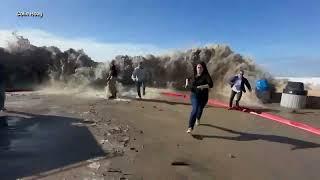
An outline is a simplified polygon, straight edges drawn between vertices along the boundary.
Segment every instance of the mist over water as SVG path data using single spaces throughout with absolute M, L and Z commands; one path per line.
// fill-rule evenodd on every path
M 106 81 L 105 81 L 109 68 L 109 62 L 101 63 L 96 62 L 89 57 L 83 50 L 78 50 L 70 49 L 63 52 L 57 47 L 37 47 L 30 44 L 29 40 L 14 33 L 6 48 L 0 48 L 0 62 L 6 67 L 7 73 L 7 80 L 9 88 L 41 88 L 46 87 L 49 93 L 49 88 L 67 92 L 83 92 L 94 91 L 105 92 Z M 230 47 L 226 45 L 213 45 L 209 46 L 191 49 L 184 51 L 178 51 L 159 56 L 150 55 L 142 56 L 134 56 L 118 55 L 114 59 L 119 70 L 119 77 L 118 84 L 121 94 L 125 94 L 129 92 L 134 92 L 133 83 L 131 76 L 132 72 L 139 62 L 142 62 L 148 74 L 147 83 L 148 87 L 177 90 L 182 91 L 186 78 L 193 75 L 193 66 L 202 61 L 206 63 L 209 72 L 214 82 L 214 87 L 211 91 L 211 96 L 220 95 L 229 95 L 230 88 L 227 82 L 229 78 L 237 73 L 240 69 L 244 69 L 246 75 L 253 86 L 256 79 L 265 78 L 277 86 L 281 86 L 278 82 L 273 79 L 271 75 L 255 64 L 253 60 L 236 53 L 232 51 Z

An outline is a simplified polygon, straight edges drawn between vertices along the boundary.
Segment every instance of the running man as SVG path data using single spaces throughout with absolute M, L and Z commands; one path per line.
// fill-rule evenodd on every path
M 140 99 L 141 99 L 141 86 L 143 91 L 143 96 L 145 96 L 146 80 L 146 73 L 142 63 L 141 61 L 138 66 L 138 67 L 135 68 L 133 72 L 132 77 L 131 76 L 132 80 L 136 83 L 137 92 Z
M 231 86 L 231 94 L 229 102 L 229 108 L 227 109 L 231 110 L 233 107 L 233 102 L 235 95 L 237 95 L 236 102 L 236 108 L 239 108 L 239 103 L 241 99 L 242 95 L 242 91 L 244 93 L 246 93 L 245 85 L 247 87 L 250 92 L 252 92 L 252 90 L 249 81 L 244 76 L 244 71 L 242 70 L 240 70 L 238 75 L 233 76 L 230 80 L 229 83 Z

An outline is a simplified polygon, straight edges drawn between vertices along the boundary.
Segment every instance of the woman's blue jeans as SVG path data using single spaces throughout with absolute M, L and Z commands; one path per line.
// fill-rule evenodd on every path
M 196 121 L 196 119 L 200 120 L 201 116 L 202 116 L 203 110 L 206 105 L 208 101 L 208 96 L 198 96 L 194 93 L 192 93 L 190 97 L 192 106 L 192 109 L 189 121 L 189 128 L 194 128 L 194 125 Z

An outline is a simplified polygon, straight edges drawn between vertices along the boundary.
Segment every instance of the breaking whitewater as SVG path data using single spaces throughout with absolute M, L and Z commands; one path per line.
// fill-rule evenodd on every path
M 41 92 L 51 94 L 69 94 L 78 95 L 82 97 L 92 97 L 105 98 L 107 94 L 105 90 L 106 84 L 106 77 L 109 70 L 109 62 L 96 62 L 92 59 L 82 50 L 69 49 L 63 52 L 58 47 L 37 47 L 31 44 L 29 40 L 23 37 L 13 33 L 14 40 L 9 42 L 7 47 L 0 48 L 0 63 L 5 66 L 7 77 L 7 88 L 13 90 L 18 89 L 24 89 L 41 90 Z M 198 62 L 203 61 L 207 64 L 208 70 L 214 81 L 214 87 L 211 91 L 211 96 L 229 96 L 229 87 L 227 84 L 227 80 L 242 68 L 253 86 L 256 79 L 267 78 L 274 88 L 274 90 L 283 88 L 285 80 L 278 80 L 254 63 L 252 59 L 242 56 L 234 52 L 226 45 L 214 45 L 209 46 L 171 53 L 159 56 L 150 55 L 142 56 L 133 56 L 121 55 L 114 57 L 115 61 L 120 73 L 118 83 L 118 88 L 122 97 L 135 96 L 131 74 L 139 62 L 143 62 L 148 73 L 147 88 L 147 98 L 156 98 L 161 90 L 184 91 L 183 87 L 185 82 L 186 77 L 192 75 L 192 66 Z M 256 101 L 254 95 L 249 95 L 246 100 Z

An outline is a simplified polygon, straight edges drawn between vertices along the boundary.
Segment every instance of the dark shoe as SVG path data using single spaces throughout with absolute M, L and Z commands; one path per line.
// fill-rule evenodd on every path
M 230 107 L 226 110 L 233 110 L 233 107 Z
M 111 97 L 108 97 L 108 99 L 115 99 L 117 97 L 113 96 L 109 96 Z

